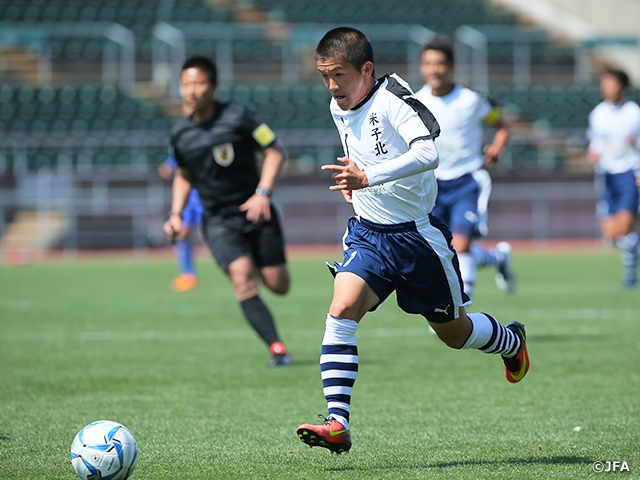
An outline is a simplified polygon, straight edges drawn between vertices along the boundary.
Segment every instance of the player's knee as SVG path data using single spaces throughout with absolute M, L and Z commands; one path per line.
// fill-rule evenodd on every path
M 290 288 L 290 280 L 288 276 L 280 279 L 274 284 L 266 286 L 274 293 L 280 295 L 284 295 L 288 293 Z
M 351 319 L 357 321 L 361 319 L 365 312 L 360 312 L 361 308 L 355 305 L 339 301 L 334 300 L 331 304 L 329 311 L 330 314 L 335 317 L 342 318 Z
M 263 269 L 261 273 L 263 281 L 266 287 L 275 294 L 282 295 L 288 293 L 290 286 L 290 277 L 288 269 L 284 266 L 280 266 L 276 268 L 268 267 Z

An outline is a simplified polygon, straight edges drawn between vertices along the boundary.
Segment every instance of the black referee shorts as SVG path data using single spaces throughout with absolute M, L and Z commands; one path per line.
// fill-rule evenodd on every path
M 230 263 L 242 256 L 246 256 L 252 259 L 259 268 L 278 265 L 286 263 L 284 248 L 284 239 L 278 215 L 272 204 L 270 221 L 255 224 L 246 219 L 246 213 L 235 209 L 223 212 L 213 212 L 205 210 L 202 220 L 202 230 L 204 239 L 221 269 L 227 272 Z

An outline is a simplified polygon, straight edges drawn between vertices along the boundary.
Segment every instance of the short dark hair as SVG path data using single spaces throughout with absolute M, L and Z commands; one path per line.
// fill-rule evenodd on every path
M 609 75 L 617 79 L 623 89 L 626 89 L 630 84 L 629 78 L 626 72 L 621 69 L 608 68 L 604 71 L 603 75 Z
M 454 62 L 454 48 L 453 43 L 450 38 L 442 36 L 437 36 L 429 41 L 423 48 L 423 52 L 429 50 L 435 50 L 444 53 L 448 63 L 453 64 Z
M 199 55 L 195 55 L 190 57 L 186 59 L 181 68 L 181 72 L 191 68 L 199 68 L 206 74 L 211 85 L 217 85 L 217 67 L 214 61 L 208 57 Z
M 367 61 L 374 63 L 374 57 L 372 45 L 368 37 L 363 33 L 355 28 L 347 27 L 338 27 L 326 33 L 317 45 L 314 56 L 316 60 L 326 59 L 330 58 L 337 59 L 341 59 L 353 65 L 359 72 Z

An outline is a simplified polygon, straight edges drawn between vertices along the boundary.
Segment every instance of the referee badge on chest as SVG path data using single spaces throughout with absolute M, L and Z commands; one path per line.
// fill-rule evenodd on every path
M 213 156 L 217 164 L 224 167 L 228 166 L 233 162 L 234 158 L 234 149 L 232 143 L 224 143 L 226 144 L 215 145 L 212 149 Z

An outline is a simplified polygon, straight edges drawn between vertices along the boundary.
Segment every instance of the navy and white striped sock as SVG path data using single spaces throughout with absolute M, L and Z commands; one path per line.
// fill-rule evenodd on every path
M 358 370 L 358 354 L 355 334 L 359 323 L 352 320 L 333 316 L 329 314 L 326 320 L 325 332 L 322 344 L 322 353 L 320 359 L 320 365 L 323 387 L 323 391 L 328 407 L 328 417 L 336 419 L 348 429 L 349 425 L 350 404 L 352 389 L 356 379 Z
M 477 312 L 468 315 L 472 323 L 473 328 L 471 334 L 462 348 L 464 349 L 475 348 L 485 353 L 496 354 L 500 354 L 508 358 L 515 356 L 519 349 L 521 344 L 520 338 L 510 330 L 501 325 L 495 318 L 490 315 L 485 313 Z

